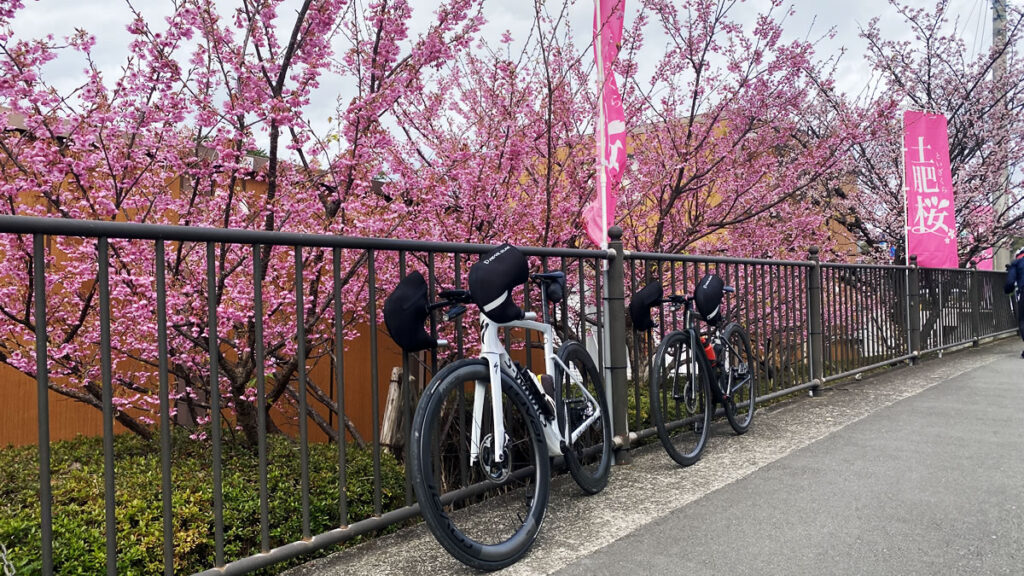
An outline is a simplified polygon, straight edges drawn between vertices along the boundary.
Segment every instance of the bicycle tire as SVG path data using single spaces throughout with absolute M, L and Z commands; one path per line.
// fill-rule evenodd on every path
M 722 334 L 722 356 L 719 360 L 721 367 L 721 386 L 728 394 L 728 399 L 725 404 L 726 417 L 736 434 L 741 435 L 749 430 L 756 407 L 756 364 L 752 356 L 749 337 L 746 331 L 740 324 L 734 322 L 727 325 Z
M 554 379 L 559 383 L 556 389 L 556 411 L 559 430 L 565 430 L 568 420 L 570 433 L 593 414 L 595 408 L 583 392 L 580 385 L 596 400 L 599 419 L 582 432 L 575 442 L 568 444 L 569 438 L 563 443 L 562 450 L 571 476 L 586 494 L 597 494 L 607 485 L 612 459 L 612 431 L 608 401 L 603 380 L 592 358 L 583 345 L 575 341 L 568 341 L 561 346 L 557 356 L 568 369 L 564 370 L 560 364 L 556 364 Z
M 651 415 L 663 446 L 670 457 L 682 466 L 690 466 L 699 461 L 708 437 L 712 413 L 711 385 L 708 369 L 691 348 L 691 333 L 687 331 L 676 331 L 668 334 L 657 349 L 651 367 L 649 387 Z M 696 363 L 697 371 L 691 369 Z
M 450 365 L 435 376 L 419 401 L 413 422 L 410 455 L 411 480 L 424 520 L 437 541 L 457 560 L 475 569 L 493 571 L 513 564 L 527 552 L 538 534 L 548 501 L 550 478 L 550 462 L 538 414 L 527 395 L 510 377 L 502 373 L 502 398 L 507 439 L 505 465 L 493 465 L 485 471 L 485 462 L 494 462 L 486 448 L 493 424 L 489 383 L 489 367 L 484 359 L 466 359 Z M 478 381 L 488 382 L 481 431 L 481 458 L 471 465 L 469 461 L 474 385 Z

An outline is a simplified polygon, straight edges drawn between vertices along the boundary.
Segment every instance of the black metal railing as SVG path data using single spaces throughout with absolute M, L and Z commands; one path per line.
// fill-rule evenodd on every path
M 774 261 L 642 253 L 626 255 L 629 290 L 634 292 L 651 280 L 662 282 L 666 292 L 692 294 L 697 280 L 705 273 L 713 271 L 738 290 L 724 299 L 725 315 L 741 322 L 749 330 L 753 353 L 758 364 L 757 389 L 759 403 L 900 362 L 918 360 L 923 354 L 977 343 L 980 339 L 1011 335 L 1017 324 L 1008 299 L 1000 292 L 1005 273 L 970 270 L 919 269 L 914 262 L 909 266 L 819 263 L 817 248 L 810 248 L 807 261 Z M 633 414 L 631 421 L 631 438 L 645 438 L 656 433 L 644 410 L 648 366 L 658 341 L 682 322 L 681 314 L 662 309 L 651 342 L 633 330 L 631 350 Z
M 407 482 L 403 507 L 385 507 L 382 492 L 382 449 L 379 421 L 381 412 L 379 365 L 382 351 L 378 313 L 382 299 L 413 266 L 425 270 L 432 291 L 465 285 L 468 256 L 492 249 L 486 245 L 419 242 L 220 229 L 0 216 L 0 233 L 32 236 L 32 266 L 27 271 L 32 281 L 38 382 L 41 573 L 53 575 L 53 522 L 48 389 L 51 382 L 47 357 L 53 336 L 48 333 L 47 275 L 60 269 L 58 250 L 46 238 L 82 237 L 95 239 L 96 279 L 99 295 L 97 306 L 81 314 L 97 316 L 103 426 L 104 476 L 102 496 L 105 510 L 106 573 L 118 574 L 117 531 L 131 528 L 117 525 L 114 438 L 116 388 L 113 357 L 124 352 L 111 342 L 111 244 L 127 251 L 131 242 L 151 245 L 156 309 L 156 368 L 158 384 L 164 574 L 174 574 L 172 451 L 172 379 L 176 378 L 169 346 L 168 326 L 179 332 L 194 330 L 195 341 L 204 341 L 207 367 L 208 430 L 212 464 L 212 531 L 215 538 L 208 574 L 242 574 L 404 521 L 419 514 Z M 300 465 L 296 471 L 301 529 L 290 542 L 272 542 L 268 485 L 268 400 L 264 322 L 275 315 L 294 317 L 294 379 L 296 442 Z M 259 553 L 242 558 L 227 558 L 225 508 L 232 504 L 224 489 L 224 432 L 239 401 L 226 393 L 224 362 L 232 355 L 237 359 L 251 355 L 258 430 Z M 338 460 L 336 527 L 312 533 L 309 446 L 313 394 L 307 371 L 307 356 L 314 341 L 330 346 L 333 365 L 334 426 Z M 557 268 L 567 272 L 570 292 L 557 317 L 563 335 L 583 335 L 598 352 L 604 347 L 601 336 L 600 262 L 608 253 L 599 251 L 523 248 L 537 270 Z M 348 496 L 345 387 L 359 384 L 371 396 L 369 442 L 373 462 L 372 513 L 363 518 L 350 515 Z M 188 263 L 198 272 L 188 279 L 204 285 L 195 295 L 204 300 L 205 318 L 196 318 L 190 327 L 168 322 L 168 242 L 178 251 L 194 252 Z M 357 360 L 369 366 L 369 382 L 345 382 L 345 348 L 353 317 L 364 318 L 370 354 Z M 244 318 L 227 331 L 217 317 L 227 298 L 240 298 L 228 285 L 239 279 L 249 305 Z M 277 310 L 263 310 L 269 265 L 280 268 L 274 278 L 287 281 L 294 291 L 292 303 L 276 303 Z M 475 332 L 462 330 L 461 321 L 454 326 L 430 326 L 436 334 L 447 335 L 456 345 L 449 355 L 461 355 Z M 403 421 L 407 427 L 411 417 L 410 372 L 417 359 L 404 357 Z M 528 364 L 531 360 L 529 336 L 515 335 Z M 309 276 L 329 275 L 333 282 L 313 284 Z M 436 369 L 438 356 L 420 359 Z M 523 296 L 529 306 L 531 295 L 528 288 Z M 275 350 L 276 362 L 281 363 L 281 350 Z M 311 294 L 326 287 L 330 294 Z M 237 331 L 252 331 L 244 339 Z M 323 269 L 308 269 L 315 262 Z
M 452 342 L 451 348 L 435 354 L 398 355 L 380 335 L 380 304 L 400 278 L 417 269 L 425 272 L 431 292 L 465 285 L 471 256 L 488 251 L 492 246 L 139 224 L 0 216 L 0 235 L 33 239 L 22 256 L 8 251 L 6 258 L 22 257 L 31 289 L 24 294 L 34 328 L 37 382 L 41 573 L 54 574 L 54 520 L 48 390 L 55 387 L 48 346 L 57 344 L 56 313 L 48 310 L 47 274 L 61 274 L 60 251 L 68 246 L 52 239 L 84 238 L 94 243 L 96 277 L 78 279 L 98 296 L 77 317 L 95 318 L 100 383 L 96 405 L 102 408 L 104 468 L 103 489 L 107 574 L 118 574 L 118 530 L 116 495 L 114 424 L 120 414 L 118 391 L 134 385 L 136 393 L 150 385 L 117 374 L 131 342 L 110 331 L 118 322 L 110 313 L 133 297 L 124 286 L 153 280 L 153 354 L 135 356 L 153 371 L 160 464 L 163 573 L 175 573 L 173 429 L 183 427 L 198 435 L 207 433 L 212 473 L 210 527 L 214 542 L 205 574 L 243 574 L 407 521 L 419 514 L 408 480 L 398 500 L 385 498 L 381 390 L 389 378 L 380 369 L 388 356 L 401 365 L 400 421 L 407 439 L 417 390 L 443 362 L 475 351 L 472 315 L 448 325 L 430 324 L 431 332 Z M 748 327 L 758 365 L 758 401 L 767 401 L 863 371 L 1012 332 L 1015 323 L 1007 300 L 1001 293 L 1003 273 L 819 263 L 816 249 L 797 262 L 622 252 L 620 231 L 613 229 L 610 251 L 523 248 L 535 270 L 563 269 L 569 278 L 569 292 L 555 314 L 560 336 L 585 342 L 611 384 L 614 431 L 621 461 L 634 441 L 654 433 L 644 406 L 646 370 L 656 342 L 683 319 L 663 308 L 651 341 L 627 327 L 622 303 L 648 281 L 661 281 L 667 292 L 690 293 L 701 274 L 715 271 L 738 290 L 725 300 L 726 313 Z M 236 504 L 225 487 L 226 430 L 234 437 L 244 411 L 255 411 L 256 486 L 260 532 L 249 553 L 230 553 L 227 540 L 228 514 Z M 270 461 L 270 404 L 290 406 L 294 430 L 289 430 L 298 456 L 295 534 L 275 536 L 268 479 L 276 464 Z M 354 513 L 348 437 L 361 432 L 349 416 L 366 420 L 373 485 L 366 512 Z M 311 423 L 321 439 L 334 442 L 336 464 L 329 489 L 336 502 L 328 512 L 314 510 L 311 493 L 324 488 L 311 480 Z M 535 347 L 528 334 L 504 334 L 530 365 Z M 326 386 L 312 378 L 309 366 L 317 358 L 330 361 L 330 383 Z M 345 399 L 355 386 L 370 399 L 361 415 Z M 205 394 L 183 396 L 181 379 L 205 383 Z M 152 263 L 143 270 L 125 268 L 122 251 Z M 365 353 L 353 354 L 347 347 L 357 335 L 367 340 Z M 528 308 L 539 299 L 528 285 L 518 296 Z M 346 368 L 356 364 L 365 369 L 361 378 L 346 378 Z M 201 417 L 182 421 L 185 404 Z M 73 291 L 77 286 L 52 286 L 53 291 Z M 279 339 L 268 347 L 270 331 Z

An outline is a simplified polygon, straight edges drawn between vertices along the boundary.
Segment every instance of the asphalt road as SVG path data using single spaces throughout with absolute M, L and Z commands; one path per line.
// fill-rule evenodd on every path
M 750 433 L 735 437 L 725 422 L 716 423 L 704 458 L 694 467 L 680 469 L 655 445 L 636 451 L 633 464 L 615 468 L 608 488 L 598 495 L 585 498 L 566 476 L 556 480 L 541 534 L 528 556 L 502 574 L 612 575 L 625 574 L 747 575 L 862 574 L 869 575 L 1024 574 L 1024 369 L 1019 340 L 1006 340 L 832 388 L 815 398 L 803 398 L 757 412 Z M 465 574 L 474 573 L 445 554 L 422 524 L 288 571 L 288 576 L 383 574 Z

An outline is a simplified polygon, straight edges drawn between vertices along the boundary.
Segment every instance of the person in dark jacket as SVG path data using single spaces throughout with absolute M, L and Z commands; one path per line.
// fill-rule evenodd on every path
M 1008 294 L 1015 292 L 1015 303 L 1018 321 L 1018 332 L 1022 339 L 1024 339 L 1024 246 L 1016 252 L 1014 259 L 1007 267 L 1007 275 L 1006 282 L 1004 286 L 1004 292 Z M 1024 359 L 1024 351 L 1020 356 Z

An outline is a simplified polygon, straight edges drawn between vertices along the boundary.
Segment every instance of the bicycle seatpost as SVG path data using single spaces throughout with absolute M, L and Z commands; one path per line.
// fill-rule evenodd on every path
M 541 282 L 540 287 L 542 307 L 542 321 L 546 324 L 550 323 L 548 305 L 547 293 L 546 286 Z

